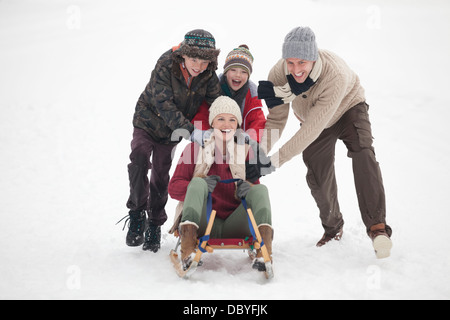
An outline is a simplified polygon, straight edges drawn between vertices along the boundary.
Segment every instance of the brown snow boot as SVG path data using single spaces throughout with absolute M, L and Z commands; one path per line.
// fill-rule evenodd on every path
M 272 260 L 272 249 L 273 233 L 274 235 L 273 229 L 269 226 L 263 225 L 265 226 L 262 226 L 258 227 L 258 229 L 265 245 L 269 255 Z M 256 253 L 256 258 L 262 258 L 263 256 L 261 250 L 262 249 L 257 249 Z
M 386 227 L 384 223 L 373 225 L 370 229 L 368 233 L 373 242 L 373 245 L 377 258 L 380 259 L 386 258 L 390 256 L 390 251 L 392 247 L 392 242 L 386 230 Z
M 273 233 L 273 229 L 269 226 L 264 225 L 259 227 L 258 228 L 265 245 L 270 256 L 272 255 L 272 249 Z M 257 255 L 257 257 L 262 257 L 262 253 L 261 250 L 258 250 Z
M 197 233 L 198 227 L 192 224 L 185 224 L 181 225 L 181 229 L 180 233 L 181 239 L 181 259 L 184 265 L 190 265 L 191 254 L 195 253 L 195 248 L 197 244 Z
M 258 229 L 262 238 L 269 255 L 272 263 L 272 248 L 273 234 L 274 234 L 273 230 L 270 226 L 264 225 L 263 226 L 259 226 Z M 256 254 L 256 258 L 254 259 L 252 264 L 252 268 L 257 270 L 263 272 L 267 271 L 261 249 L 257 249 Z
M 332 235 L 328 234 L 325 233 L 323 236 L 316 245 L 317 247 L 321 247 L 323 246 L 330 241 L 334 239 L 334 240 L 338 241 L 341 240 L 343 233 L 343 227 L 341 227 L 336 234 Z

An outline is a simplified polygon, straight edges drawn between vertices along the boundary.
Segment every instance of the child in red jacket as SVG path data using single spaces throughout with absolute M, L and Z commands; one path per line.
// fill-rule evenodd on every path
M 247 45 L 242 45 L 237 48 L 233 49 L 227 56 L 224 67 L 224 73 L 219 76 L 222 93 L 236 101 L 241 110 L 243 121 L 242 128 L 249 137 L 259 143 L 266 123 L 266 119 L 262 109 L 262 103 L 257 94 L 257 85 L 249 79 L 252 72 L 253 58 Z M 209 106 L 205 100 L 200 107 L 197 114 L 192 121 L 197 129 L 204 131 L 209 129 L 208 117 L 209 113 Z M 197 132 L 199 138 L 201 133 Z M 200 138 L 192 139 L 198 141 Z

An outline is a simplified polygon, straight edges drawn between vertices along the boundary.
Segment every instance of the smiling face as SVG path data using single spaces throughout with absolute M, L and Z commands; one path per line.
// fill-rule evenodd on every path
M 309 61 L 296 58 L 287 58 L 286 61 L 288 70 L 290 73 L 298 83 L 303 83 L 307 78 L 311 72 L 313 68 L 314 64 L 314 61 Z
M 227 84 L 232 90 L 237 91 L 243 87 L 248 80 L 249 79 L 249 75 L 247 71 L 241 68 L 230 68 L 226 73 Z
M 210 62 L 210 61 L 197 58 L 192 58 L 185 55 L 183 55 L 184 60 L 185 62 L 185 66 L 189 73 L 192 77 L 195 77 L 199 75 L 206 70 Z
M 211 127 L 214 128 L 214 134 L 217 139 L 224 141 L 228 141 L 233 138 L 236 131 L 238 127 L 238 120 L 233 114 L 224 113 L 216 116 L 213 121 Z

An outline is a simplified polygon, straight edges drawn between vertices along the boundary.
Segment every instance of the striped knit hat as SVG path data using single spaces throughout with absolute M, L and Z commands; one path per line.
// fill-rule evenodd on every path
M 237 67 L 242 68 L 247 71 L 250 75 L 252 72 L 252 66 L 254 59 L 247 45 L 243 44 L 236 48 L 231 51 L 227 56 L 225 61 L 224 70 L 224 75 L 230 68 Z
M 185 55 L 192 58 L 197 58 L 210 61 L 211 69 L 216 71 L 217 67 L 217 58 L 221 50 L 216 49 L 215 43 L 215 39 L 212 34 L 205 30 L 200 29 L 196 29 L 191 31 L 186 34 L 183 41 L 178 49 L 173 53 L 180 56 Z
M 184 43 L 189 46 L 193 46 L 197 47 L 201 49 L 216 49 L 215 46 L 215 39 L 212 35 L 212 34 L 207 31 L 201 29 L 197 29 L 187 33 L 184 38 Z

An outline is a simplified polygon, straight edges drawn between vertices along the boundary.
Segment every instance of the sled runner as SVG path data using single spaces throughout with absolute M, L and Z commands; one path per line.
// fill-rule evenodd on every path
M 190 266 L 184 271 L 181 260 L 177 252 L 181 242 L 181 237 L 178 231 L 174 234 L 179 238 L 176 247 L 170 253 L 170 258 L 178 275 L 182 278 L 188 279 L 196 270 L 201 264 L 200 260 L 204 252 L 212 253 L 217 249 L 236 249 L 247 250 L 251 259 L 256 257 L 255 249 L 260 249 L 264 260 L 264 265 L 259 265 L 257 270 L 263 271 L 267 279 L 271 279 L 274 275 L 271 259 L 260 233 L 257 226 L 252 212 L 250 208 L 248 208 L 244 198 L 241 199 L 243 205 L 247 213 L 248 217 L 249 228 L 252 236 L 244 239 L 213 239 L 209 237 L 213 226 L 216 215 L 216 211 L 212 209 L 212 200 L 211 193 L 209 193 L 207 203 L 207 227 L 204 235 L 198 239 L 198 249 L 194 258 Z M 221 183 L 230 183 L 239 181 L 239 179 L 222 180 Z

